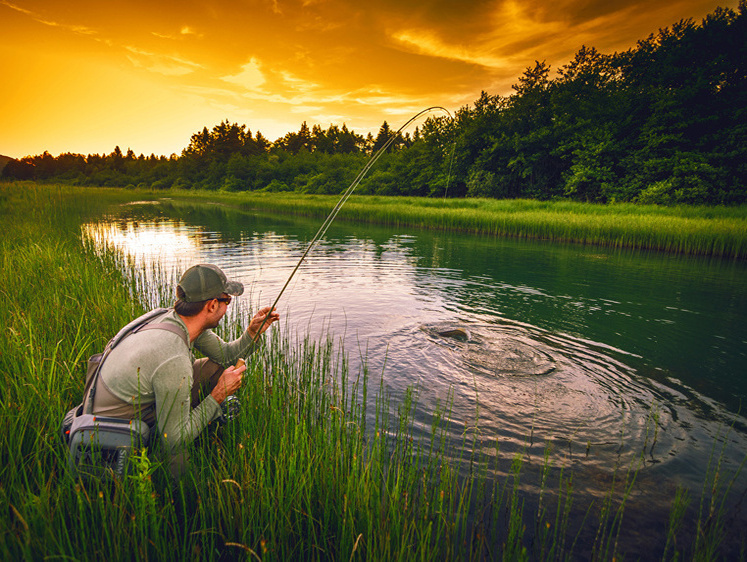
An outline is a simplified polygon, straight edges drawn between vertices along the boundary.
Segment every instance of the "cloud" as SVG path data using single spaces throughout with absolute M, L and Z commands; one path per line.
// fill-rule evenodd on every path
M 468 37 L 462 36 L 461 42 L 447 41 L 433 29 L 421 28 L 401 29 L 392 33 L 391 38 L 402 47 L 422 55 L 462 62 L 483 67 L 490 70 L 502 70 L 516 66 L 517 62 L 526 57 L 527 52 L 547 41 L 559 33 L 567 29 L 565 22 L 545 18 L 543 13 L 531 9 L 531 6 L 516 0 L 508 0 L 495 5 L 493 11 L 485 14 L 483 29 L 474 28 Z
M 10 8 L 26 15 L 28 15 L 32 17 L 36 17 L 34 13 L 31 11 L 6 1 L 7 0 L 0 0 L 0 4 L 4 5 Z
M 127 57 L 133 65 L 139 68 L 143 68 L 149 71 L 167 76 L 181 76 L 189 74 L 203 67 L 199 64 L 176 56 L 159 54 L 146 51 L 130 46 L 124 48 L 130 53 Z
M 221 80 L 237 85 L 249 91 L 258 90 L 265 84 L 266 80 L 261 68 L 260 62 L 254 57 L 240 68 L 243 69 L 238 74 L 225 76 L 221 77 Z
M 322 111 L 325 107 L 318 105 L 295 105 L 289 109 L 292 113 L 301 114 L 308 114 Z
M 182 90 L 204 98 L 206 101 L 222 99 L 229 106 L 245 107 L 248 99 L 259 113 L 262 107 L 284 107 L 284 111 L 294 115 L 303 114 L 309 119 L 317 119 L 325 122 L 344 121 L 331 116 L 339 114 L 340 107 L 364 109 L 376 108 L 377 114 L 404 115 L 412 114 L 422 108 L 422 96 L 414 95 L 406 95 L 377 86 L 370 86 L 350 91 L 323 87 L 316 83 L 305 80 L 287 71 L 263 72 L 261 63 L 254 58 L 250 62 L 243 65 L 241 72 L 221 78 L 225 83 L 238 85 L 239 89 L 229 86 L 222 88 L 195 86 L 183 86 Z
M 52 27 L 56 27 L 84 35 L 94 35 L 98 34 L 95 30 L 89 27 L 81 25 L 75 25 L 62 23 L 50 20 L 45 18 L 41 15 L 33 11 L 23 8 L 5 0 L 0 0 L 0 4 L 4 5 L 11 9 L 28 16 L 39 23 Z
M 408 102 L 401 94 L 394 92 L 389 92 L 377 87 L 371 87 L 350 93 L 347 97 L 349 101 L 368 106 L 374 106 L 393 107 L 397 105 L 407 104 Z
M 198 31 L 194 28 L 187 25 L 185 25 L 180 28 L 176 34 L 172 33 L 163 33 L 155 31 L 151 31 L 151 35 L 162 39 L 175 40 L 182 40 L 190 36 L 200 38 L 200 39 L 204 37 L 204 33 Z
M 321 86 L 317 83 L 308 81 L 295 75 L 288 71 L 283 70 L 278 73 L 285 85 L 294 90 L 302 92 L 310 92 L 314 90 L 318 90 Z
M 159 33 L 160 32 L 151 32 L 151 34 L 158 38 L 165 39 L 173 40 L 177 38 L 176 37 L 172 35 Z
M 594 5 L 574 0 L 555 0 L 554 4 L 538 0 L 506 0 L 483 5 L 479 25 L 474 12 L 471 17 L 472 28 L 456 32 L 435 21 L 427 22 L 422 20 L 396 26 L 389 30 L 389 38 L 398 49 L 433 59 L 463 63 L 475 67 L 475 72 L 482 74 L 482 89 L 495 89 L 508 93 L 508 85 L 537 60 L 545 60 L 555 68 L 567 63 L 582 45 L 593 45 L 603 52 L 611 52 L 631 46 L 636 38 L 645 36 L 636 30 L 646 27 L 648 19 L 665 9 L 652 7 L 644 11 L 640 9 L 640 0 L 612 0 Z
M 499 57 L 492 53 L 490 49 L 468 48 L 462 45 L 449 45 L 432 30 L 418 30 L 412 29 L 395 32 L 392 37 L 396 42 L 418 54 L 462 62 L 490 68 L 500 68 L 506 65 L 508 61 L 505 57 Z

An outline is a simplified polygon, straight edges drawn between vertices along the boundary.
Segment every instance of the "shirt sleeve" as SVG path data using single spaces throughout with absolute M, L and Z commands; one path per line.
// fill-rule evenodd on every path
M 245 358 L 253 352 L 255 346 L 252 345 L 252 338 L 248 331 L 244 331 L 240 337 L 230 342 L 226 342 L 218 336 L 211 330 L 206 330 L 196 338 L 193 345 L 197 349 L 207 357 L 224 367 L 224 368 L 234 364 L 238 358 Z
M 193 441 L 206 426 L 220 414 L 220 406 L 210 394 L 195 408 L 191 408 L 192 367 L 188 358 L 182 355 L 172 357 L 157 367 L 154 373 L 152 380 L 155 398 L 159 433 L 170 451 Z

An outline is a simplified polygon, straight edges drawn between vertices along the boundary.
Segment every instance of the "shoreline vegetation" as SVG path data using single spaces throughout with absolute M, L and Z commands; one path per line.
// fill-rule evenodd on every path
M 747 205 L 731 206 L 712 206 L 690 205 L 667 206 L 626 203 L 584 203 L 565 200 L 545 201 L 522 199 L 460 199 L 359 195 L 353 194 L 342 208 L 336 220 L 349 222 L 467 233 L 475 235 L 530 239 L 548 242 L 586 244 L 622 249 L 661 251 L 674 254 L 709 256 L 728 259 L 743 259 L 747 257 Z M 164 199 L 178 203 L 223 204 L 247 212 L 267 212 L 324 219 L 339 200 L 338 195 L 316 195 L 288 193 L 230 192 L 170 189 L 166 190 L 78 187 L 22 181 L 0 183 L 10 189 L 45 189 L 95 198 L 118 192 L 122 198 Z
M 408 392 L 402 404 L 391 405 L 382 389 L 368 373 L 347 373 L 344 354 L 327 342 L 291 342 L 276 332 L 252 358 L 245 388 L 241 389 L 242 413 L 231 424 L 201 436 L 192 450 L 193 470 L 177 486 L 170 483 L 161 464 L 145 455 L 135 457 L 131 473 L 122 483 L 76 482 L 70 478 L 57 432 L 62 415 L 81 398 L 86 357 L 99 350 L 116 330 L 156 299 L 168 305 L 167 279 L 149 295 L 142 295 L 137 268 L 112 252 L 99 253 L 81 240 L 80 225 L 100 215 L 111 205 L 131 201 L 141 194 L 120 190 L 88 190 L 24 184 L 0 184 L 0 213 L 7 227 L 0 239 L 2 303 L 0 307 L 0 371 L 4 390 L 0 408 L 0 501 L 8 507 L 0 519 L 1 559 L 154 560 L 439 560 L 618 559 L 636 545 L 641 530 L 627 534 L 624 510 L 633 496 L 638 466 L 610 467 L 610 492 L 586 506 L 575 503 L 573 475 L 553 466 L 547 454 L 543 460 L 517 457 L 509 464 L 476 450 L 476 431 L 464 437 L 462 460 L 471 470 L 463 475 L 444 458 L 449 397 L 434 415 L 430 439 L 414 440 L 410 432 L 417 391 Z M 656 550 L 645 555 L 659 559 L 713 559 L 745 554 L 728 523 L 731 477 L 718 460 L 724 442 L 714 442 L 714 459 L 699 496 L 679 488 L 655 538 Z M 246 319 L 230 319 L 222 334 L 231 338 Z M 528 463 L 538 463 L 539 483 L 522 472 Z
M 339 213 L 338 220 L 476 234 L 596 245 L 740 259 L 747 256 L 747 205 L 732 207 L 692 206 L 667 207 L 626 203 L 614 204 L 600 204 L 565 201 L 543 201 L 520 199 L 456 199 L 352 195 Z M 325 218 L 338 200 L 339 196 L 286 194 L 187 192 L 172 190 L 165 196 L 184 201 L 193 200 L 228 204 L 244 210 L 266 211 Z

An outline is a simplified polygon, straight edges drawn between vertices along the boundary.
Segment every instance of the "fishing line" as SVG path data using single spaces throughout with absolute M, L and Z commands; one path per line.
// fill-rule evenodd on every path
M 293 277 L 306 257 L 319 239 L 324 236 L 344 204 L 359 184 L 370 169 L 380 157 L 392 144 L 409 125 L 423 115 L 432 111 L 443 111 L 452 119 L 451 113 L 446 109 L 440 106 L 433 106 L 419 112 L 411 118 L 394 133 L 390 137 L 385 144 L 375 152 L 353 181 L 344 192 L 315 235 L 307 246 L 304 252 L 290 274 L 271 307 L 270 312 L 274 310 Z M 253 345 L 259 336 L 265 323 L 269 317 L 268 313 L 260 325 L 252 343 Z

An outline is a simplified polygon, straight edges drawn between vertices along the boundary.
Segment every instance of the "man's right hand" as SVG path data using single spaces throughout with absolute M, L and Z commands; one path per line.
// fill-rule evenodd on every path
M 246 369 L 246 364 L 238 366 L 229 367 L 224 370 L 219 379 L 211 394 L 216 401 L 220 404 L 230 395 L 235 393 L 241 385 L 243 374 Z

